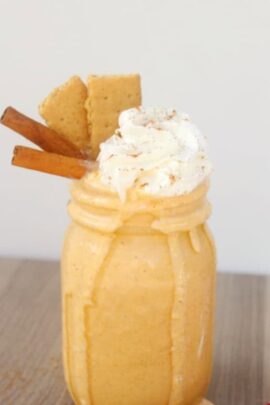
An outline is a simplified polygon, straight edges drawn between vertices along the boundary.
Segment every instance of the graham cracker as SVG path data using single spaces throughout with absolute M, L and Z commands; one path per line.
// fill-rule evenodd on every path
M 85 107 L 85 103 L 87 96 L 87 88 L 80 78 L 77 76 L 73 76 L 65 83 L 51 92 L 39 107 L 40 114 L 45 120 L 48 126 L 70 141 L 81 149 L 89 149 L 89 141 L 90 137 L 88 131 L 87 119 Z
M 129 75 L 98 76 L 90 75 L 88 79 L 88 97 L 85 103 L 85 107 L 87 111 L 88 131 L 91 135 L 91 153 L 93 158 L 96 158 L 99 152 L 99 145 L 114 133 L 115 129 L 118 128 L 118 119 L 119 115 L 122 111 L 133 107 L 137 107 L 141 105 L 141 99 L 140 76 L 137 74 L 133 74 Z

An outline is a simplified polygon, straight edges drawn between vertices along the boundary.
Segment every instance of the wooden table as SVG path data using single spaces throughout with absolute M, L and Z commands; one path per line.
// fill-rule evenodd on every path
M 62 373 L 61 358 L 60 290 L 59 269 L 58 263 L 26 260 L 0 259 L 0 405 L 71 405 L 72 403 L 66 390 Z M 213 379 L 208 396 L 216 405 L 264 405 L 270 402 L 270 277 L 229 274 L 220 274 L 218 278 L 218 298 L 216 344 Z

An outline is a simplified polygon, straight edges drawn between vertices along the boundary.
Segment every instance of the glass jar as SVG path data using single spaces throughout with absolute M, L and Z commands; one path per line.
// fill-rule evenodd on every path
M 210 214 L 210 206 L 206 199 L 208 184 L 204 183 L 191 193 L 183 196 L 160 198 L 141 195 L 134 191 L 130 191 L 124 203 L 119 200 L 118 195 L 100 184 L 98 173 L 93 174 L 72 184 L 72 199 L 69 205 L 69 212 L 73 220 L 66 234 L 62 258 L 63 336 L 65 378 L 71 395 L 76 405 L 196 405 L 206 403 L 203 399 L 208 386 L 211 371 L 215 276 L 215 253 L 214 244 L 205 222 Z

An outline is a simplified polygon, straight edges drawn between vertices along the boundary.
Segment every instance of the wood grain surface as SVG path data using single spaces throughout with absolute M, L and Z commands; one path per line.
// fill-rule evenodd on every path
M 60 279 L 59 264 L 54 262 L 49 262 L 9 259 L 2 258 L 0 264 L 0 405 L 72 405 L 71 401 L 65 387 L 61 362 Z M 216 329 L 216 344 L 213 377 L 208 396 L 216 405 L 266 405 L 270 400 L 270 277 L 232 274 L 219 274 L 218 281 Z

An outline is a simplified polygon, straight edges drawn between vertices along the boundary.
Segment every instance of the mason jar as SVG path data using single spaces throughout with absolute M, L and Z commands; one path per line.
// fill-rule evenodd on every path
M 72 184 L 71 201 L 68 208 L 72 221 L 66 233 L 62 257 L 63 338 L 65 379 L 70 393 L 76 405 L 196 405 L 209 403 L 204 399 L 211 373 L 215 284 L 215 248 L 205 220 L 210 216 L 210 206 L 206 198 L 208 183 L 204 183 L 190 193 L 182 196 L 159 198 L 142 194 L 135 190 L 129 191 L 124 202 L 119 199 L 119 195 L 100 183 L 98 171 Z

